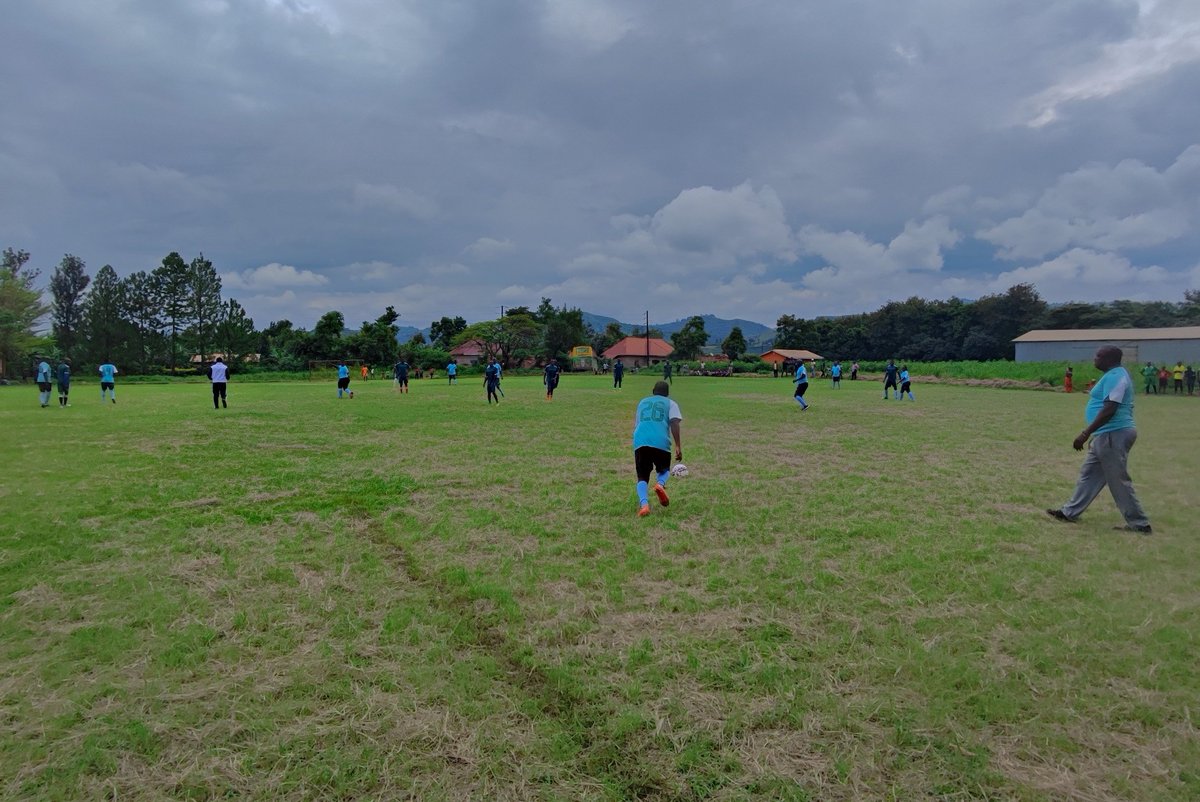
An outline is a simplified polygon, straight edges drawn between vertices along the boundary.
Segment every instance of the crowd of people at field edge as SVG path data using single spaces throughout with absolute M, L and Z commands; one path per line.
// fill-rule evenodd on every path
M 1135 392 L 1129 372 L 1120 364 L 1124 354 L 1117 346 L 1102 346 L 1095 354 L 1094 365 L 1103 375 L 1090 386 L 1084 428 L 1072 442 L 1078 452 L 1088 448 L 1072 497 L 1062 506 L 1045 510 L 1054 520 L 1075 523 L 1099 493 L 1107 486 L 1126 522 L 1115 529 L 1151 535 L 1151 525 L 1138 499 L 1127 469 L 1128 455 L 1137 438 L 1132 409 Z M 682 414 L 677 403 L 668 397 L 674 374 L 670 361 L 663 362 L 663 379 L 655 383 L 652 394 L 638 402 L 634 418 L 633 443 L 639 518 L 649 514 L 649 480 L 654 473 L 654 491 L 662 507 L 670 504 L 665 487 L 671 475 L 671 439 L 678 471 L 686 475 L 682 460 L 681 431 Z M 1141 369 L 1145 393 L 1166 393 L 1168 381 L 1174 379 L 1175 394 L 1193 394 L 1197 372 L 1181 361 L 1171 370 L 1148 363 Z M 37 357 L 36 378 L 41 406 L 47 408 L 57 379 L 60 407 L 69 407 L 71 360 L 65 357 L 55 370 L 43 357 Z M 896 400 L 915 399 L 907 366 L 889 360 L 883 371 L 883 399 L 892 389 Z M 227 408 L 228 368 L 220 356 L 206 370 L 211 386 L 214 409 Z M 502 368 L 496 359 L 490 357 L 483 373 L 488 404 L 500 403 Z M 793 373 L 794 397 L 803 411 L 810 407 L 805 398 L 810 376 L 804 360 L 797 360 Z M 98 366 L 101 382 L 101 401 L 116 403 L 115 377 L 119 370 L 109 362 Z M 542 369 L 547 402 L 552 400 L 562 371 L 554 358 Z M 337 396 L 352 398 L 349 366 L 342 360 L 337 367 Z M 408 393 L 409 364 L 402 360 L 393 365 L 393 377 L 401 393 Z M 828 372 L 833 389 L 839 389 L 843 370 L 840 361 L 834 360 Z M 614 389 L 621 387 L 625 367 L 619 357 L 612 366 Z M 452 360 L 446 369 L 449 384 L 457 384 L 457 364 Z M 1064 376 L 1064 390 L 1072 392 L 1073 370 L 1069 365 Z M 856 361 L 851 368 L 851 380 L 858 379 L 859 366 Z M 364 363 L 359 372 L 364 379 L 373 374 Z

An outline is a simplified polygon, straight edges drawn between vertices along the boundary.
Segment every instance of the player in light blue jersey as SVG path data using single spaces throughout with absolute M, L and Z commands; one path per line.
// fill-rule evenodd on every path
M 671 439 L 675 439 L 675 460 L 682 461 L 681 436 L 681 426 L 682 416 L 678 405 L 669 398 L 670 385 L 663 379 L 655 384 L 652 395 L 642 399 L 637 406 L 634 420 L 633 443 L 639 505 L 638 516 L 647 516 L 650 512 L 648 496 L 650 475 L 653 470 L 656 476 L 655 492 L 662 506 L 668 506 L 669 500 L 665 486 L 670 475 Z
M 842 371 L 842 368 L 839 361 L 834 361 L 830 369 L 830 373 L 832 381 L 832 387 L 836 389 L 840 388 L 840 384 Z
M 804 397 L 809 385 L 808 372 L 802 359 L 796 368 L 793 381 L 795 385 L 794 398 L 800 404 L 802 411 L 806 410 L 809 406 L 805 400 Z
M 345 396 L 353 399 L 353 391 L 349 389 L 350 379 L 350 372 L 348 367 L 344 361 L 340 361 L 337 368 L 338 377 L 337 386 L 337 395 L 339 399 Z
M 115 391 L 115 375 L 119 370 L 111 363 L 104 363 L 97 368 L 100 375 L 101 395 L 102 404 L 106 399 L 106 393 L 111 393 L 112 404 L 116 404 Z
M 43 358 L 38 357 L 39 361 L 36 367 L 36 382 L 38 386 L 40 403 L 42 408 L 47 408 L 53 388 L 52 379 L 52 370 L 50 364 Z
M 915 403 L 915 397 L 911 390 L 910 376 L 906 365 L 902 365 L 899 372 L 900 387 L 897 398 L 903 399 L 905 393 Z
M 448 382 L 450 386 L 456 384 L 457 368 L 456 362 L 452 360 L 446 367 Z

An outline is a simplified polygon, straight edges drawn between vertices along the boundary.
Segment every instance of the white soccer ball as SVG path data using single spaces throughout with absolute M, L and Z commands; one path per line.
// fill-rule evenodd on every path
M 682 463 L 676 463 L 671 470 L 671 475 L 680 478 L 688 476 L 689 471 L 686 465 Z

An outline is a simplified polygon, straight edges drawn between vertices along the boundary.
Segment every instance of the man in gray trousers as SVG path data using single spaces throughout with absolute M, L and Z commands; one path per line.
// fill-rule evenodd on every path
M 1130 375 L 1121 365 L 1122 350 L 1108 344 L 1096 350 L 1094 366 L 1103 373 L 1090 392 L 1085 414 L 1087 425 L 1073 441 L 1074 448 L 1079 452 L 1092 439 L 1072 498 L 1060 508 L 1047 509 L 1047 514 L 1060 521 L 1075 522 L 1100 492 L 1107 485 L 1126 523 L 1116 529 L 1149 535 L 1153 532 L 1150 523 L 1137 498 L 1127 467 L 1128 456 L 1137 436 L 1132 413 L 1135 393 Z

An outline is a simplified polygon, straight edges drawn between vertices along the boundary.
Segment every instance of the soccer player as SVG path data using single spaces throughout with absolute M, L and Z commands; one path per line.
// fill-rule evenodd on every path
M 668 360 L 663 363 L 663 378 L 670 383 L 674 383 L 672 377 L 673 371 L 671 362 Z
M 915 402 L 915 397 L 911 391 L 910 377 L 906 365 L 902 365 L 900 369 L 899 377 L 900 381 L 900 388 L 898 392 L 897 398 L 902 399 L 904 394 L 907 394 L 911 400 Z
M 457 365 L 455 361 L 452 360 L 447 366 L 446 371 L 447 369 L 448 384 L 452 385 L 456 384 Z
M 493 360 L 496 368 L 496 389 L 500 397 L 506 397 L 502 388 L 502 364 L 497 360 Z
M 56 372 L 60 407 L 69 407 L 69 394 L 71 374 L 70 371 L 70 359 L 64 357 L 58 366 Z
M 623 364 L 620 358 L 617 358 L 613 366 L 613 385 L 614 389 L 622 388 L 622 382 L 625 369 Z
M 484 382 L 487 393 L 487 401 L 490 406 L 493 399 L 498 405 L 500 398 L 496 391 L 500 382 L 498 365 L 494 358 L 490 358 L 484 372 Z
M 49 363 L 44 358 L 38 357 L 39 361 L 37 367 L 36 378 L 36 382 L 38 386 L 40 403 L 42 408 L 48 408 L 51 394 L 53 388 L 52 383 L 52 372 Z
M 350 379 L 350 372 L 348 367 L 344 361 L 339 361 L 337 369 L 338 376 L 337 387 L 337 398 L 342 398 L 344 393 L 352 399 L 354 393 L 349 389 Z
M 898 370 L 893 360 L 889 360 L 887 365 L 884 370 L 885 386 L 883 392 L 883 398 L 888 400 L 888 388 L 896 390 L 896 400 L 900 399 L 897 381 L 898 377 Z
M 208 375 L 211 381 L 214 410 L 223 407 L 227 407 L 226 398 L 228 369 L 224 362 L 222 357 L 216 357 L 215 361 L 208 370 Z M 220 407 L 218 407 L 218 399 L 220 403 Z
M 548 364 L 544 368 L 543 380 L 547 391 L 546 400 L 550 402 L 553 398 L 554 391 L 558 384 L 560 373 L 560 369 L 555 358 L 552 358 Z
M 675 444 L 675 460 L 682 461 L 681 428 L 682 415 L 676 402 L 669 399 L 670 384 L 666 381 L 661 380 L 655 383 L 652 395 L 641 400 L 636 407 L 632 444 L 634 451 L 639 506 L 638 515 L 644 517 L 650 513 L 648 496 L 650 476 L 652 469 L 656 476 L 655 492 L 661 505 L 666 507 L 670 503 L 665 486 L 670 475 L 671 443 L 672 436 Z
M 809 383 L 807 370 L 803 360 L 800 360 L 794 374 L 793 384 L 795 384 L 794 397 L 796 401 L 800 404 L 802 411 L 807 410 L 809 405 L 805 401 L 804 396 L 808 388 Z
M 115 375 L 119 370 L 111 363 L 104 363 L 97 368 L 100 374 L 101 398 L 102 404 L 106 399 L 106 391 L 111 393 L 112 404 L 116 404 L 115 393 Z
M 409 384 L 409 365 L 403 358 L 394 365 L 394 376 L 401 393 L 407 393 Z
M 840 385 L 842 369 L 839 361 L 835 361 L 831 367 L 830 372 L 832 379 L 832 385 L 835 389 L 840 388 Z

